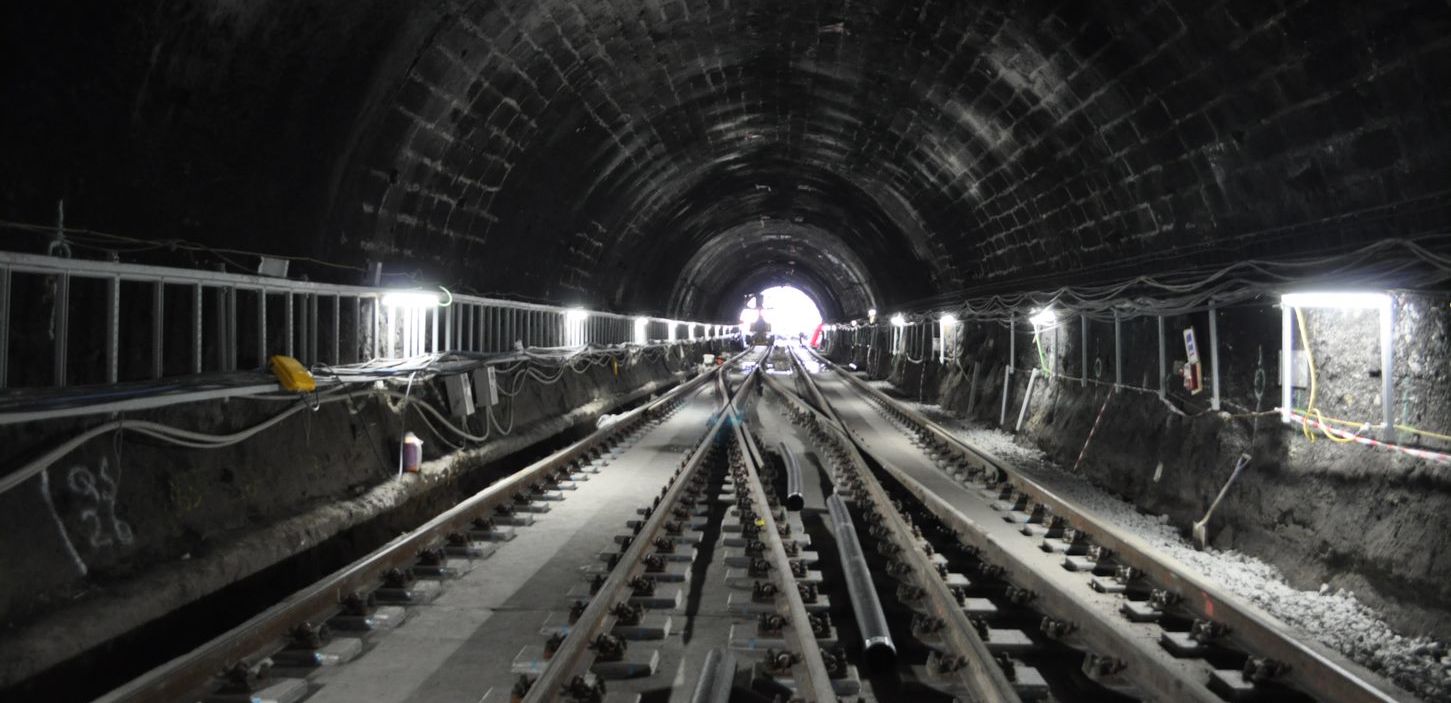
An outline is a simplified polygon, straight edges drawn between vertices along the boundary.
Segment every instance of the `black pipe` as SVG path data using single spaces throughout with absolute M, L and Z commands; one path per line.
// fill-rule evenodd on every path
M 847 507 L 838 494 L 832 494 L 826 502 L 833 525 L 833 533 L 837 546 L 855 618 L 863 638 L 863 660 L 871 669 L 882 670 L 891 666 L 896 656 L 896 649 L 865 558 Z
M 801 511 L 804 506 L 804 497 L 802 491 L 801 469 L 797 458 L 784 441 L 779 444 L 779 449 L 784 461 L 786 474 L 786 508 L 791 511 Z
M 727 703 L 730 699 L 736 671 L 736 660 L 734 654 L 718 648 L 712 648 L 708 653 L 698 681 L 691 699 L 691 703 Z

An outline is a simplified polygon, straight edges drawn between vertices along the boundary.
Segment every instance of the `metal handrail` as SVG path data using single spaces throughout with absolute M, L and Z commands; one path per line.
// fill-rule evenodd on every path
M 296 357 L 305 364 L 344 364 L 443 352 L 509 352 L 517 347 L 569 347 L 711 340 L 733 335 L 735 326 L 606 312 L 469 295 L 451 295 L 440 305 L 415 308 L 384 304 L 384 297 L 402 289 L 325 283 L 193 269 L 0 252 L 0 392 L 11 386 L 8 375 L 12 335 L 39 334 L 39 330 L 17 329 L 14 314 L 17 276 L 37 276 L 53 280 L 47 329 L 54 365 L 48 387 L 74 386 L 68 372 L 73 363 L 71 310 L 80 303 L 72 299 L 73 280 L 98 280 L 105 283 L 105 344 L 100 379 L 109 384 L 121 382 L 123 316 L 149 325 L 149 379 L 238 370 L 245 355 L 259 369 L 273 353 Z M 180 335 L 168 333 L 167 300 L 179 288 L 187 299 L 187 362 L 184 374 L 166 364 L 166 350 Z M 282 333 L 270 340 L 268 315 L 276 297 L 281 297 Z M 122 283 L 150 286 L 139 305 L 122 296 Z M 352 339 L 344 341 L 344 317 L 350 318 Z M 242 307 L 250 307 L 251 320 L 242 321 Z

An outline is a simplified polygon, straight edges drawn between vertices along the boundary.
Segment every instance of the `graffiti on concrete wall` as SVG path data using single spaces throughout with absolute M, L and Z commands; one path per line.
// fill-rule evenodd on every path
M 64 488 L 67 494 L 60 510 L 53 496 L 49 469 L 42 471 L 40 485 L 42 496 L 51 513 L 68 554 L 80 574 L 85 576 L 89 570 L 81 547 L 93 557 L 119 547 L 129 547 L 136 541 L 131 526 L 117 514 L 116 500 L 119 489 L 119 472 L 113 475 L 108 458 L 102 457 L 93 471 L 90 467 L 82 464 L 73 465 L 65 473 Z M 66 526 L 68 521 L 79 526 L 74 532 Z

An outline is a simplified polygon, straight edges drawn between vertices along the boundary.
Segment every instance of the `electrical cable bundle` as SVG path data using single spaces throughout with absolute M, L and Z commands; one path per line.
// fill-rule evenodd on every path
M 131 432 L 177 446 L 201 450 L 221 448 L 238 444 L 305 410 L 319 410 L 323 405 L 354 400 L 353 388 L 408 377 L 407 387 L 402 392 L 386 388 L 376 392 L 403 401 L 389 406 L 400 415 L 410 407 L 417 408 L 425 424 L 440 438 L 439 425 L 463 442 L 484 443 L 495 432 L 506 436 L 514 430 L 515 406 L 511 401 L 507 425 L 499 420 L 493 407 L 487 408 L 484 432 L 481 436 L 454 424 L 433 404 L 412 394 L 412 386 L 442 373 L 467 371 L 490 364 L 486 359 L 459 360 L 460 354 L 428 354 L 406 359 L 374 360 L 357 364 L 333 366 L 318 364 L 312 369 L 325 381 L 330 378 L 333 385 L 309 395 L 266 393 L 236 396 L 240 399 L 263 401 L 292 401 L 289 407 L 254 425 L 228 434 L 209 434 L 149 421 L 121 419 L 109 421 L 84 431 L 0 477 L 0 495 L 18 486 L 91 440 L 113 432 Z M 562 357 L 531 353 L 499 365 L 503 373 L 510 377 L 508 390 L 500 389 L 501 395 L 515 399 L 529 379 L 548 386 L 559 382 L 568 371 L 579 375 L 614 362 L 622 351 L 584 348 Z M 651 359 L 642 349 L 639 358 Z M 188 384 L 181 382 L 174 385 L 182 389 Z M 443 441 L 455 449 L 459 445 Z M 627 360 L 633 352 L 625 351 Z M 653 359 L 666 358 L 662 353 Z
M 1306 287 L 1322 284 L 1341 288 L 1384 287 L 1391 281 L 1399 288 L 1433 287 L 1451 280 L 1451 255 L 1438 253 L 1451 247 L 1451 235 L 1432 235 L 1413 239 L 1384 239 L 1347 253 L 1306 259 L 1241 261 L 1216 269 L 1189 269 L 1170 274 L 1138 276 L 1110 284 L 1065 286 L 1046 291 L 971 297 L 968 291 L 918 301 L 919 305 L 941 304 L 944 310 L 955 311 L 958 318 L 1002 322 L 1031 313 L 1035 309 L 1057 306 L 1097 321 L 1132 318 L 1144 316 L 1175 315 L 1204 311 L 1211 301 L 1218 306 L 1228 306 L 1283 291 L 1287 286 Z M 931 318 L 929 312 L 912 315 L 914 322 Z

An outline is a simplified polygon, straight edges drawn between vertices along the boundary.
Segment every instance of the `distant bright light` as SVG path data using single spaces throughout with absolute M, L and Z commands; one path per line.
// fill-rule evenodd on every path
M 1035 312 L 1028 320 L 1034 325 L 1035 329 L 1041 327 L 1048 327 L 1054 325 L 1057 321 L 1056 313 L 1049 307 Z
M 949 328 L 957 324 L 957 319 L 952 314 L 945 314 L 939 319 L 944 328 Z
M 898 327 L 904 327 L 906 323 L 905 317 L 900 313 L 898 313 L 893 315 L 890 319 L 891 324 Z
M 792 286 L 777 286 L 762 291 L 760 309 L 745 306 L 741 311 L 740 321 L 744 331 L 749 332 L 750 326 L 763 317 L 770 326 L 772 334 L 783 337 L 795 337 L 803 334 L 810 337 L 822 322 L 820 311 L 815 302 L 804 292 Z
M 566 318 L 571 322 L 578 322 L 586 320 L 589 316 L 589 314 L 586 310 L 579 308 L 572 308 L 566 311 Z
M 875 323 L 877 312 L 876 308 L 870 308 L 868 311 L 868 315 L 869 323 Z
M 440 302 L 440 296 L 437 292 L 417 290 L 395 291 L 387 293 L 382 297 L 382 303 L 385 307 L 415 309 L 437 306 Z
M 1365 292 L 1304 292 L 1281 295 L 1281 304 L 1290 307 L 1308 307 L 1354 309 L 1379 309 L 1389 304 L 1389 297 L 1387 293 Z

